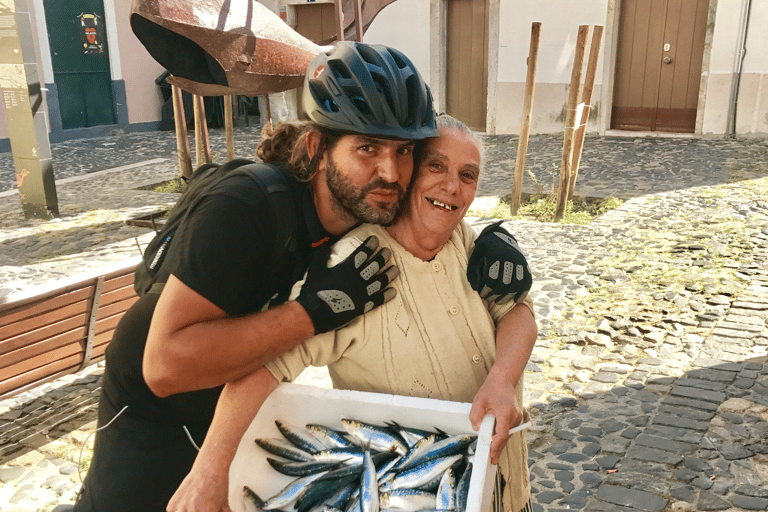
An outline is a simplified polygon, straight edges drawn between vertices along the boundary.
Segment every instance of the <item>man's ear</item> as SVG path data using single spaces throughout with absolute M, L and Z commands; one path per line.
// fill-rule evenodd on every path
M 306 143 L 307 153 L 310 160 L 314 158 L 317 152 L 320 145 L 321 136 L 320 132 L 314 130 L 310 130 L 307 134 L 306 139 Z

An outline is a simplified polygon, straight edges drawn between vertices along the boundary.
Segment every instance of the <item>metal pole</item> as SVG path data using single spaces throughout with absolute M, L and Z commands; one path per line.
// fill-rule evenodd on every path
M 223 97 L 224 105 L 225 129 L 225 134 L 227 154 L 227 161 L 230 161 L 234 159 L 233 121 L 233 103 L 234 95 L 226 95 Z
M 176 86 L 172 84 L 172 94 L 177 147 L 177 154 L 180 172 L 183 177 L 189 178 L 192 174 L 191 158 L 186 120 L 183 103 L 182 90 Z
M 357 41 L 362 43 L 363 41 L 364 29 L 363 25 L 362 10 L 361 6 L 362 0 L 355 0 L 355 23 L 356 29 Z
M 16 174 L 17 186 L 25 218 L 49 219 L 59 216 L 58 202 L 49 141 L 42 94 L 41 81 L 37 65 L 29 11 L 25 0 L 5 0 L 4 10 L 0 12 L 0 63 L 3 68 L 0 78 L 9 136 Z
M 541 22 L 532 23 L 530 47 L 527 62 L 528 69 L 527 73 L 525 95 L 523 110 L 514 177 L 512 199 L 510 209 L 511 215 L 517 215 L 520 206 L 525 164 L 531 121 L 537 64 L 540 36 Z

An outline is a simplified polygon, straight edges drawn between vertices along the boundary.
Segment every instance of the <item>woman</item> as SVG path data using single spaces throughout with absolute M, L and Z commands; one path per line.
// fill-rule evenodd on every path
M 495 415 L 497 423 L 491 446 L 491 462 L 499 464 L 501 511 L 516 512 L 529 508 L 530 490 L 524 432 L 508 435 L 508 430 L 524 420 L 522 405 L 522 376 L 537 334 L 530 301 L 523 303 L 491 304 L 478 297 L 466 280 L 466 267 L 476 234 L 462 219 L 475 196 L 481 165 L 480 149 L 471 131 L 462 123 L 446 115 L 438 117 L 439 138 L 429 140 L 422 153 L 416 176 L 401 216 L 388 228 L 363 224 L 337 243 L 329 265 L 344 257 L 357 243 L 371 234 L 377 235 L 382 246 L 389 247 L 401 274 L 394 285 L 398 293 L 393 300 L 342 329 L 316 337 L 279 358 L 252 375 L 227 385 L 219 401 L 214 420 L 193 468 L 169 504 L 168 512 L 230 510 L 226 504 L 228 470 L 240 440 L 262 403 L 281 381 L 292 381 L 307 365 L 328 365 L 334 387 L 467 402 L 473 402 L 469 418 L 476 430 L 487 413 Z

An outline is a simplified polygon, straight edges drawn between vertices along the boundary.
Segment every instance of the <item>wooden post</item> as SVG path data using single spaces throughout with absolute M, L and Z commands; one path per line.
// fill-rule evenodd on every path
M 335 17 L 337 33 L 337 41 L 345 41 L 344 32 L 344 18 L 343 11 L 342 0 L 334 0 L 335 8 Z
M 234 159 L 233 121 L 233 102 L 234 96 L 230 95 L 226 95 L 223 97 L 224 105 L 225 135 L 227 154 L 227 161 L 230 161 Z
M 262 96 L 265 107 L 265 114 L 266 124 L 271 130 L 272 124 L 272 119 L 270 102 L 268 93 Z
M 581 101 L 584 105 L 575 136 L 572 160 L 572 165 L 568 189 L 568 195 L 567 200 L 571 200 L 574 192 L 585 137 L 586 127 L 589 117 L 591 106 L 592 97 L 603 32 L 603 26 L 598 26 L 594 27 L 583 91 Z
M 182 94 L 182 90 L 172 84 L 172 94 L 177 147 L 177 153 L 181 175 L 187 178 L 191 177 L 192 173 L 191 157 L 189 143 L 186 120 L 184 110 Z
M 363 41 L 364 29 L 362 19 L 362 10 L 361 6 L 362 0 L 354 0 L 355 8 L 355 21 L 357 41 L 362 43 Z
M 574 132 L 576 117 L 576 110 L 580 86 L 586 42 L 589 29 L 589 25 L 581 25 L 578 32 L 575 55 L 566 110 L 566 115 L 559 187 L 558 194 L 558 201 L 553 220 L 556 222 L 562 219 L 566 209 L 572 157 Z
M 527 148 L 530 129 L 535 83 L 540 36 L 541 22 L 532 23 L 530 47 L 527 63 L 528 69 L 527 73 L 525 94 L 521 125 L 514 177 L 512 199 L 510 209 L 511 216 L 517 215 L 520 205 L 523 182 Z
M 193 101 L 195 121 L 195 135 L 196 157 L 196 169 L 205 163 L 211 163 L 211 154 L 207 126 L 206 114 L 202 96 L 197 95 L 193 95 Z

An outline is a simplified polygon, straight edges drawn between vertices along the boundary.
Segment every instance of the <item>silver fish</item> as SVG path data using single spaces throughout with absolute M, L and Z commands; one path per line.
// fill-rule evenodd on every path
M 328 472 L 326 471 L 299 478 L 290 483 L 275 495 L 268 499 L 264 504 L 261 510 L 271 510 L 284 508 L 296 502 L 307 490 L 310 484 L 324 475 Z
M 369 446 L 373 449 L 379 451 L 394 451 L 402 455 L 406 453 L 407 449 L 403 441 L 396 435 L 384 428 L 354 420 L 346 419 L 342 419 L 341 421 L 347 431 L 353 439 L 361 446 Z
M 376 476 L 376 469 L 371 458 L 370 450 L 365 450 L 364 455 L 363 470 L 360 482 L 360 494 L 361 512 L 379 512 L 379 499 L 378 484 Z
M 320 441 L 316 438 L 307 430 L 279 419 L 274 421 L 278 429 L 284 437 L 298 447 L 310 453 L 315 453 L 328 448 Z
M 455 491 L 456 483 L 453 468 L 448 468 L 442 475 L 436 496 L 436 509 L 441 510 L 451 510 L 455 508 Z
M 424 463 L 401 472 L 394 478 L 391 484 L 391 489 L 403 489 L 407 488 L 412 489 L 422 487 L 440 478 L 443 473 L 449 468 L 464 457 L 461 453 L 451 456 L 429 460 Z
M 423 463 L 429 460 L 456 454 L 462 451 L 474 441 L 477 436 L 469 434 L 454 436 L 435 442 L 422 452 L 405 464 L 399 465 L 398 470 L 401 471 Z
M 469 487 L 473 464 L 469 462 L 456 487 L 455 496 L 455 500 L 456 510 L 459 512 L 465 512 L 468 498 Z
M 362 464 L 363 460 L 363 453 L 357 448 L 345 448 L 343 449 L 327 449 L 311 455 L 312 460 L 327 462 L 342 462 L 346 464 Z
M 246 512 L 259 512 L 263 510 L 264 502 L 254 491 L 247 486 L 243 486 L 243 498 Z
M 423 437 L 417 441 L 399 461 L 394 467 L 394 469 L 399 469 L 403 467 L 407 467 L 410 462 L 418 457 L 426 451 L 431 446 L 436 442 L 437 438 L 436 434 L 430 434 L 430 435 Z
M 306 476 L 324 470 L 329 470 L 334 469 L 339 466 L 341 462 L 332 463 L 321 461 L 288 461 L 266 457 L 268 463 L 276 470 L 284 475 L 293 476 Z
M 349 448 L 354 446 L 354 443 L 345 438 L 343 434 L 327 427 L 315 424 L 307 424 L 306 428 L 313 436 L 324 444 L 326 448 L 330 449 L 337 448 Z
M 425 509 L 431 509 L 435 506 L 436 500 L 436 495 L 428 492 L 411 489 L 399 489 L 381 494 L 379 498 L 380 508 L 392 511 L 401 512 L 414 512 Z
M 311 454 L 298 448 L 285 440 L 276 438 L 260 438 L 255 440 L 255 443 L 263 449 L 270 453 L 295 461 L 310 461 L 314 460 Z

